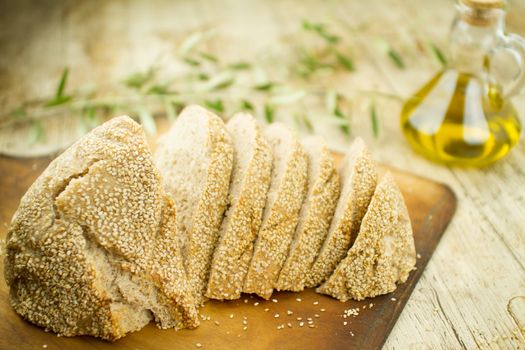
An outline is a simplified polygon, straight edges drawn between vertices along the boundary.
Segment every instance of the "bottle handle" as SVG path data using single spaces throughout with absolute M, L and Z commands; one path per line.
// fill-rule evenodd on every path
M 509 52 L 513 58 L 518 69 L 512 80 L 505 89 L 504 93 L 506 97 L 511 97 L 520 93 L 521 93 L 525 85 L 525 39 L 516 34 L 507 34 L 502 37 L 502 42 L 491 53 L 492 58 L 489 59 L 490 73 L 492 76 L 492 59 L 496 53 L 500 52 L 503 50 Z

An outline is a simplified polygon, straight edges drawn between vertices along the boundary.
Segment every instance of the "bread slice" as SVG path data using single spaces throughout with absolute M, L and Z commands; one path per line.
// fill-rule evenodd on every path
M 377 172 L 376 167 L 362 139 L 358 138 L 353 143 L 344 161 L 341 169 L 342 185 L 341 195 L 338 202 L 334 217 L 331 223 L 328 235 L 312 268 L 306 282 L 306 287 L 313 287 L 317 286 L 328 278 L 345 255 L 355 239 L 361 223 L 376 186 L 377 180 Z
M 312 136 L 303 140 L 302 144 L 308 156 L 308 191 L 300 213 L 299 220 L 287 259 L 280 273 L 276 286 L 277 290 L 303 291 L 305 279 L 326 237 L 336 207 L 340 192 L 340 179 L 335 166 L 334 159 L 324 141 L 321 137 Z
M 243 291 L 247 293 L 255 293 L 264 298 L 269 299 L 275 286 L 281 269 L 286 259 L 291 241 L 299 218 L 299 213 L 307 188 L 307 157 L 295 134 L 281 123 L 273 123 L 264 131 L 264 135 L 272 147 L 273 157 L 273 170 L 271 183 L 263 215 L 262 224 L 254 248 L 254 253 L 247 274 Z
M 179 328 L 196 326 L 198 322 L 196 306 L 189 291 L 174 227 L 173 206 L 164 193 L 141 127 L 128 117 L 118 117 L 95 129 L 77 142 L 51 163 L 24 195 L 9 228 L 6 245 L 5 276 L 10 289 L 10 302 L 16 312 L 29 321 L 64 336 L 89 335 L 109 340 L 115 340 L 146 325 L 154 317 L 162 328 L 172 327 Z
M 414 240 L 409 216 L 402 195 L 391 174 L 388 172 L 381 178 L 362 223 L 360 231 L 354 245 L 349 251 L 346 257 L 338 266 L 334 272 L 324 284 L 316 290 L 320 293 L 327 294 L 342 301 L 350 299 L 360 300 L 392 292 L 396 289 L 396 283 L 402 283 L 406 281 L 416 262 Z
M 199 303 L 203 302 L 213 253 L 219 236 L 219 229 L 226 206 L 233 163 L 233 147 L 231 138 L 227 132 L 224 123 L 219 117 L 199 106 L 189 106 L 183 110 L 171 129 L 160 139 L 154 156 L 155 162 L 164 178 L 167 191 L 172 194 L 175 200 L 178 222 L 177 227 L 181 234 L 185 268 L 196 299 Z
M 272 155 L 270 146 L 263 136 L 257 121 L 250 115 L 242 113 L 236 115 L 227 123 L 226 127 L 232 138 L 235 150 L 234 165 L 231 181 L 229 199 L 229 207 L 221 226 L 219 243 L 214 253 L 211 267 L 206 296 L 213 299 L 236 299 L 240 297 L 244 281 L 253 252 L 254 243 L 261 224 L 262 215 L 271 179 L 272 163 Z

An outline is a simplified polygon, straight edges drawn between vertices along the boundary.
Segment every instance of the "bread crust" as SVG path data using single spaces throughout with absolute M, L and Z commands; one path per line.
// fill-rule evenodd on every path
M 373 297 L 391 292 L 396 289 L 396 283 L 404 283 L 407 279 L 416 262 L 416 255 L 410 218 L 401 193 L 391 174 L 388 172 L 383 176 L 378 185 L 362 223 L 361 229 L 353 247 L 349 251 L 346 257 L 338 266 L 334 272 L 324 284 L 318 288 L 317 292 L 329 295 L 342 301 L 350 299 L 360 300 Z
M 333 218 L 328 234 L 306 280 L 306 287 L 316 287 L 330 276 L 338 264 L 345 256 L 355 239 L 363 217 L 369 204 L 377 183 L 377 173 L 376 166 L 362 139 L 358 138 L 354 141 L 341 169 L 342 184 L 341 196 L 337 205 L 336 216 L 339 211 L 342 216 Z
M 309 156 L 309 169 L 308 174 L 310 178 L 316 175 L 316 179 L 311 179 L 305 200 L 301 209 L 300 218 L 287 259 L 280 273 L 276 286 L 276 290 L 301 291 L 305 288 L 305 280 L 327 234 L 336 206 L 340 191 L 340 178 L 335 166 L 334 160 L 327 146 L 321 138 L 305 140 L 315 144 L 314 148 L 305 147 Z M 314 163 L 311 162 L 318 162 L 317 174 L 313 174 Z
M 273 180 L 269 191 L 276 191 L 276 197 L 273 203 L 267 202 L 263 216 L 263 221 L 254 248 L 254 253 L 246 277 L 243 290 L 246 293 L 254 293 L 265 299 L 269 299 L 274 289 L 281 269 L 286 259 L 294 232 L 299 218 L 299 212 L 306 193 L 307 181 L 307 157 L 301 145 L 294 134 L 289 130 L 289 137 L 293 138 L 291 149 L 287 150 L 289 155 L 282 179 L 278 184 Z M 274 151 L 274 173 L 276 155 Z M 272 146 L 275 151 L 275 145 Z
M 219 230 L 227 204 L 229 187 L 233 164 L 233 146 L 231 138 L 227 132 L 223 121 L 213 113 L 199 106 L 188 106 L 181 113 L 171 130 L 164 135 L 158 145 L 155 153 L 156 163 L 166 181 L 166 190 L 174 196 L 178 212 L 181 212 L 180 205 L 187 200 L 177 187 L 178 183 L 173 183 L 170 173 L 178 159 L 178 154 L 172 150 L 172 143 L 178 141 L 172 137 L 176 129 L 184 123 L 194 123 L 201 125 L 206 133 L 206 144 L 187 143 L 190 148 L 182 150 L 189 152 L 198 147 L 205 147 L 204 154 L 207 159 L 195 159 L 196 162 L 207 163 L 203 182 L 195 185 L 195 191 L 200 191 L 198 199 L 187 215 L 191 216 L 190 222 L 179 222 L 177 229 L 181 231 L 182 241 L 186 242 L 184 249 L 184 263 L 192 290 L 195 298 L 200 305 L 206 301 L 205 295 L 213 253 L 219 238 Z M 178 169 L 185 172 L 186 181 L 191 181 L 196 177 L 190 168 Z
M 236 198 L 230 198 L 229 208 L 221 227 L 220 241 L 214 253 L 206 296 L 213 299 L 228 300 L 236 299 L 240 297 L 244 281 L 253 252 L 254 243 L 261 224 L 262 213 L 265 205 L 268 188 L 271 181 L 272 159 L 271 149 L 268 143 L 264 138 L 257 122 L 251 115 L 238 114 L 229 121 L 227 126 L 229 131 L 232 123 L 242 122 L 249 123 L 254 128 L 253 153 L 244 172 L 232 175 L 231 183 L 240 182 Z M 249 152 L 245 149 L 236 149 L 236 163 L 240 152 Z M 246 136 L 231 133 L 233 138 Z
M 161 218 L 164 205 L 164 195 L 158 173 L 153 164 L 142 128 L 128 117 L 115 118 L 92 131 L 54 160 L 24 195 L 9 229 L 6 243 L 5 276 L 10 289 L 10 302 L 16 312 L 29 321 L 61 335 L 89 335 L 115 341 L 127 332 L 140 329 L 152 319 L 152 305 L 143 305 L 140 300 L 153 296 L 166 298 L 165 307 L 174 311 L 158 322 L 179 328 L 197 325 L 195 304 L 190 300 L 179 306 L 170 293 L 185 293 L 185 271 L 175 268 L 168 273 L 159 263 L 153 267 L 152 249 L 158 232 L 168 236 L 174 235 L 167 225 L 161 229 Z M 160 284 L 147 279 L 153 273 L 159 275 L 167 274 L 182 284 L 176 287 L 165 286 L 165 292 L 159 289 Z M 136 296 L 119 290 L 118 282 L 138 286 Z

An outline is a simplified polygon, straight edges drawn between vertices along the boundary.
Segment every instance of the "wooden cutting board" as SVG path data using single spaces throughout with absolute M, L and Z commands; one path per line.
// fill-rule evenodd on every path
M 267 301 L 245 294 L 240 300 L 228 302 L 209 301 L 201 311 L 202 316 L 206 318 L 196 330 L 159 330 L 152 324 L 114 343 L 107 342 L 88 337 L 63 338 L 46 332 L 20 318 L 10 307 L 8 299 L 8 289 L 3 278 L 0 279 L 0 349 L 108 349 L 112 348 L 127 349 L 190 349 L 195 348 L 216 349 L 377 349 L 381 347 L 400 314 L 454 213 L 456 206 L 456 197 L 447 186 L 396 169 L 382 168 L 392 171 L 404 195 L 413 225 L 417 254 L 417 269 L 411 273 L 407 282 L 401 285 L 391 294 L 359 302 L 351 301 L 344 303 L 309 290 L 299 293 L 280 292 L 273 295 L 274 301 Z M 36 178 L 52 159 L 44 158 L 22 160 L 0 157 L 0 237 L 4 240 L 8 225 L 21 197 Z M 1 257 L 0 268 L 3 276 L 4 263 Z M 335 155 L 339 162 L 341 156 Z M 313 321 L 310 328 L 309 319 Z

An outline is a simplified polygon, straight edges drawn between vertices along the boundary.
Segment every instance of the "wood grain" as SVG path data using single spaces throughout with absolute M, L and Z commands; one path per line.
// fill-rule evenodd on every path
M 354 99 L 352 134 L 364 138 L 379 161 L 445 183 L 453 189 L 460 203 L 455 217 L 434 254 L 385 345 L 384 349 L 525 349 L 525 323 L 520 321 L 525 309 L 525 230 L 525 142 L 521 141 L 508 157 L 488 169 L 462 169 L 439 166 L 422 159 L 413 153 L 399 130 L 399 101 L 376 98 L 380 129 L 377 140 L 371 134 L 368 97 L 358 94 L 358 90 L 376 90 L 406 98 L 441 68 L 439 64 L 423 47 L 433 41 L 445 51 L 448 31 L 454 14 L 453 0 L 336 0 L 330 1 L 296 0 L 266 1 L 259 0 L 189 1 L 105 1 L 73 2 L 65 1 L 43 2 L 21 0 L 0 2 L 0 110 L 7 111 L 28 99 L 52 95 L 58 78 L 64 66 L 70 66 L 70 88 L 76 88 L 88 85 L 106 86 L 108 82 L 118 81 L 131 72 L 147 68 L 172 51 L 180 40 L 196 29 L 213 27 L 218 29 L 214 47 L 228 58 L 241 59 L 268 52 L 285 50 L 287 42 L 281 39 L 298 33 L 302 19 L 329 23 L 330 27 L 346 26 L 347 32 L 340 33 L 351 42 L 356 71 L 340 76 L 333 83 L 333 88 L 345 92 Z M 525 36 L 525 1 L 508 0 L 507 30 Z M 335 149 L 346 150 L 350 141 L 334 127 L 319 124 L 315 132 L 326 137 Z M 376 44 L 378 38 L 384 38 L 401 54 L 408 68 L 399 70 Z M 63 138 L 75 130 L 66 122 L 49 131 L 49 144 L 63 145 Z M 525 99 L 522 94 L 512 101 L 522 116 L 525 112 Z M 2 201 L 2 225 L 9 221 Z M 356 34 L 349 28 L 365 28 Z M 7 196 L 2 188 L 0 198 Z M 0 136 L 0 144 L 8 141 Z
M 206 348 L 219 349 L 311 349 L 328 348 L 333 349 L 346 348 L 377 349 L 383 345 L 436 247 L 456 208 L 456 199 L 452 191 L 446 186 L 393 168 L 383 167 L 382 171 L 391 169 L 405 197 L 414 230 L 416 249 L 419 255 L 416 270 L 411 273 L 407 282 L 399 286 L 394 293 L 359 302 L 350 301 L 343 303 L 324 295 L 317 294 L 311 289 L 300 293 L 280 292 L 271 296 L 278 302 L 268 301 L 249 295 L 243 295 L 241 299 L 229 302 L 209 301 L 201 311 L 201 316 L 206 318 L 196 330 L 159 330 L 152 323 L 140 331 L 132 334 L 117 342 L 120 349 L 155 348 L 156 349 L 187 348 L 200 343 Z M 0 284 L 0 317 L 3 321 L 0 325 L 0 349 L 14 349 L 38 347 L 45 344 L 50 348 L 102 349 L 113 347 L 110 343 L 88 337 L 60 338 L 26 322 L 13 312 L 8 301 L 8 289 L 3 278 Z M 20 198 L 49 162 L 50 158 L 27 160 L 0 157 L 0 172 L 8 175 L 0 177 L 0 190 L 4 193 L 0 220 L 7 223 L 19 204 Z M 346 309 L 359 309 L 359 315 L 343 318 Z M 5 239 L 6 225 L 0 229 L 0 238 Z M 308 317 L 313 320 L 314 328 L 308 326 Z M 285 329 L 276 329 L 283 324 Z M 336 158 L 339 162 L 341 157 L 336 154 Z M 2 273 L 4 261 L 0 265 Z

